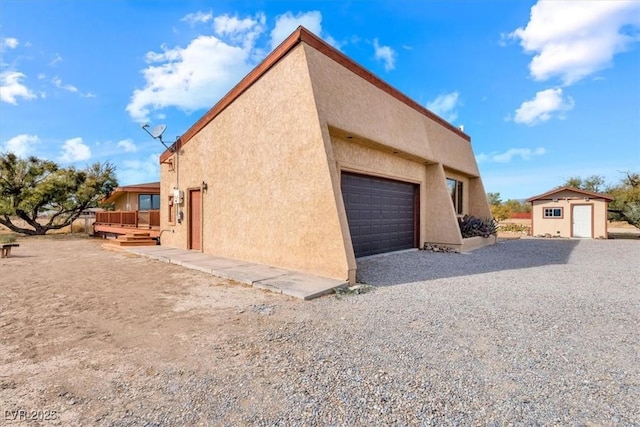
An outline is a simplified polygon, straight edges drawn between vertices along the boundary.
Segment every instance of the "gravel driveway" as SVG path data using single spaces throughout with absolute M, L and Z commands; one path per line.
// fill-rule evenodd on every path
M 9 263 L 0 264 L 0 273 L 14 274 L 10 282 L 0 275 L 0 284 L 5 295 L 1 308 L 0 393 L 3 410 L 51 408 L 59 415 L 50 425 L 380 425 L 640 425 L 640 242 L 631 240 L 594 240 L 523 239 L 504 242 L 466 254 L 411 252 L 360 260 L 359 279 L 376 287 L 364 295 L 330 296 L 303 302 L 212 279 L 203 274 L 164 263 L 103 252 L 91 241 L 62 242 L 74 246 L 66 252 L 50 241 L 20 243 L 23 253 L 42 251 L 28 260 L 35 270 L 18 272 Z M 93 285 L 65 291 L 72 273 L 33 285 L 48 274 L 43 260 L 54 258 L 48 268 L 66 268 L 100 258 L 103 262 L 91 264 L 91 274 L 107 277 L 110 272 L 144 272 L 134 282 L 113 278 L 108 286 Z M 44 315 L 20 298 L 14 286 L 31 286 L 29 294 L 58 294 L 60 305 Z M 68 338 L 84 328 L 92 333 L 81 339 Z M 55 331 L 67 323 L 69 327 L 56 339 Z M 64 317 L 52 316 L 58 310 L 66 310 Z

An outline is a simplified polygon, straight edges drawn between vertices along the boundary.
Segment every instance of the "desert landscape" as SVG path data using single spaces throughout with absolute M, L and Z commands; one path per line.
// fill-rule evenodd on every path
M 389 255 L 363 262 L 361 277 L 370 293 L 327 296 L 307 302 L 246 287 L 196 271 L 124 253 L 103 251 L 100 239 L 65 234 L 18 239 L 20 245 L 10 257 L 0 260 L 0 364 L 0 408 L 8 426 L 30 420 L 37 425 L 305 425 L 309 424 L 354 425 L 545 424 L 637 425 L 640 421 L 637 403 L 640 397 L 638 285 L 640 245 L 634 240 L 583 241 L 552 239 L 521 239 L 504 241 L 470 254 L 437 254 L 424 251 Z

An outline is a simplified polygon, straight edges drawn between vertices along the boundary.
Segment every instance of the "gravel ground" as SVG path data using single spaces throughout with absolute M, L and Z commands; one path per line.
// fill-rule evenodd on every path
M 20 321 L 22 314 L 12 311 L 15 295 L 4 298 L 0 326 L 5 346 L 0 346 L 0 361 L 9 368 L 0 375 L 0 401 L 5 401 L 3 409 L 53 407 L 63 416 L 51 423 L 62 425 L 161 426 L 186 425 L 603 425 L 640 426 L 640 242 L 631 240 L 594 240 L 525 239 L 506 241 L 468 254 L 408 252 L 360 260 L 359 281 L 374 285 L 372 292 L 356 295 L 329 296 L 307 303 L 209 279 L 206 275 L 153 261 L 109 253 L 111 268 L 122 272 L 129 264 L 146 275 L 135 286 L 143 290 L 147 279 L 155 285 L 141 303 L 159 323 L 134 317 L 137 305 L 124 306 L 130 288 L 116 282 L 112 285 L 123 298 L 119 314 L 128 327 L 113 328 L 107 334 L 94 324 L 95 335 L 29 359 L 12 324 Z M 70 262 L 79 263 L 99 250 L 92 243 L 78 242 L 82 249 Z M 78 311 L 71 314 L 78 328 L 102 312 L 85 313 L 80 300 Z M 35 333 L 46 334 L 49 323 L 45 317 L 34 326 Z M 130 344 L 125 333 L 132 327 L 139 345 Z M 33 380 L 44 366 L 58 370 Z M 32 273 L 22 273 L 14 280 L 28 282 Z M 83 298 L 99 298 L 98 289 Z M 156 293 L 164 296 L 155 308 Z M 64 257 L 58 249 L 53 256 Z

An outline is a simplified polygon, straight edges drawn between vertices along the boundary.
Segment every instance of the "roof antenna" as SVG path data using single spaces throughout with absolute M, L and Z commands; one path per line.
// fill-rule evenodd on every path
M 165 131 L 167 126 L 163 124 L 157 125 L 150 129 L 149 128 L 149 124 L 146 123 L 141 126 L 143 130 L 144 130 L 154 139 L 158 139 L 162 143 L 164 147 L 172 152 L 174 151 L 172 147 L 169 146 L 163 141 L 162 136 Z

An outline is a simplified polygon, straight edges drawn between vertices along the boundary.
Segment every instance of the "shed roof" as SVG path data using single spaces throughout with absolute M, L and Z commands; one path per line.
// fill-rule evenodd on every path
M 564 186 L 549 191 L 539 195 L 531 197 L 526 200 L 528 202 L 539 200 L 549 200 L 553 199 L 553 195 L 561 192 L 566 191 L 572 192 L 595 199 L 604 199 L 608 201 L 615 200 L 607 194 L 592 192 L 584 190 L 569 186 Z
M 179 149 L 189 142 L 196 134 L 231 104 L 237 98 L 256 82 L 263 75 L 297 45 L 304 42 L 326 56 L 405 104 L 469 141 L 470 137 L 460 129 L 456 127 L 394 88 L 338 50 L 334 48 L 302 26 L 300 26 L 276 48 L 255 68 L 248 74 L 175 142 L 175 149 Z M 168 149 L 160 155 L 160 163 L 164 162 L 172 155 L 172 151 Z

